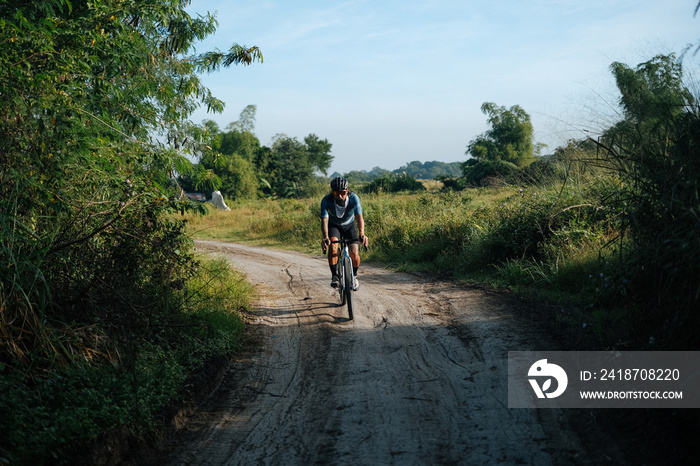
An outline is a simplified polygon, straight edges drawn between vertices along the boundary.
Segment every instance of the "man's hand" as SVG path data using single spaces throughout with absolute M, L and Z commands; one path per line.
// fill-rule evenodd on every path
M 327 237 L 322 240 L 322 248 L 324 255 L 331 243 L 330 239 Z
M 368 239 L 366 235 L 362 235 L 361 234 L 360 239 L 365 249 L 368 248 Z

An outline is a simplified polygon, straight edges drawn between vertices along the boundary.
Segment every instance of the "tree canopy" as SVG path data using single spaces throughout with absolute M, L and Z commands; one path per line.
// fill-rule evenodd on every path
M 520 167 L 525 166 L 533 160 L 533 129 L 529 115 L 518 104 L 508 109 L 490 102 L 485 102 L 481 108 L 482 112 L 489 116 L 488 121 L 491 128 L 470 142 L 467 149 L 467 154 L 477 160 L 494 162 L 499 161 L 508 162 Z
M 314 182 L 316 172 L 326 174 L 333 158 L 331 154 L 332 144 L 325 139 L 321 140 L 314 134 L 310 134 L 305 138 L 303 143 L 294 138 L 289 137 L 283 134 L 277 134 L 269 151 L 265 151 L 264 167 L 262 174 L 270 185 L 272 192 L 279 196 L 286 197 L 301 197 Z
M 206 120 L 203 125 L 208 128 L 211 150 L 200 152 L 199 161 L 192 171 L 181 175 L 180 179 L 184 188 L 190 190 L 203 191 L 208 197 L 214 189 L 220 190 L 225 197 L 233 200 L 264 195 L 282 197 L 296 197 L 308 194 L 315 183 L 317 174 L 326 175 L 333 158 L 331 154 L 332 144 L 326 139 L 321 139 L 313 133 L 304 138 L 303 142 L 279 133 L 273 138 L 271 147 L 261 146 L 260 141 L 253 133 L 256 109 L 256 105 L 248 105 L 241 113 L 239 120 L 229 124 L 223 132 L 214 121 Z
M 445 177 L 453 177 L 461 175 L 461 162 L 450 162 L 450 163 L 435 161 L 431 161 L 423 163 L 419 161 L 413 161 L 392 171 L 378 167 L 374 167 L 371 171 L 364 170 L 360 171 L 354 170 L 343 175 L 352 183 L 357 183 L 373 181 L 378 178 L 390 178 L 394 175 L 407 174 L 416 179 L 430 180 Z M 334 173 L 331 177 L 339 176 L 341 173 Z
M 184 236 L 180 226 L 164 219 L 163 213 L 188 206 L 171 187 L 173 172 L 187 172 L 189 164 L 184 154 L 207 151 L 205 130 L 188 119 L 198 106 L 219 112 L 224 106 L 201 82 L 198 75 L 232 65 L 263 61 L 259 48 L 233 45 L 227 50 L 195 54 L 194 44 L 212 34 L 218 25 L 213 14 L 193 18 L 186 12 L 187 0 L 155 0 L 144 2 L 41 0 L 28 2 L 0 1 L 0 103 L 0 259 L 4 265 L 0 279 L 0 301 L 12 311 L 2 318 L 24 322 L 11 330 L 3 324 L 1 363 L 8 354 L 26 358 L 28 344 L 34 355 L 55 353 L 55 348 L 69 348 L 45 337 L 57 320 L 92 321 L 94 312 L 116 325 L 116 315 L 109 310 L 135 309 L 133 303 L 139 297 L 151 300 L 189 272 Z M 129 316 L 132 330 L 147 313 L 143 308 Z M 160 247 L 167 240 L 172 248 Z
M 624 254 L 629 277 L 635 277 L 636 288 L 635 297 L 641 302 L 654 302 L 673 322 L 698 322 L 697 306 L 700 294 L 700 224 L 697 213 L 700 209 L 700 156 L 700 115 L 697 99 L 685 84 L 681 63 L 672 55 L 659 55 L 633 68 L 623 63 L 612 63 L 611 69 L 619 91 L 623 118 L 596 141 L 601 154 L 597 162 L 612 170 L 619 181 L 614 192 L 608 195 L 608 202 L 621 213 L 622 229 L 630 239 Z M 688 297 L 682 304 L 677 300 L 680 295 Z M 676 331 L 686 331 L 679 326 Z

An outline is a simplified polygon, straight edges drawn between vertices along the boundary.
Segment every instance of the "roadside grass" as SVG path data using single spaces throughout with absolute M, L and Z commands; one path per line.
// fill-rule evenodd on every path
M 148 335 L 134 333 L 112 361 L 88 361 L 79 358 L 68 364 L 58 365 L 47 371 L 15 370 L 0 364 L 0 413 L 0 464 L 72 464 L 75 459 L 83 457 L 89 445 L 112 432 L 126 429 L 137 437 L 152 438 L 163 425 L 165 410 L 177 405 L 185 394 L 188 374 L 196 373 L 212 357 L 230 354 L 242 347 L 244 326 L 241 312 L 248 308 L 253 291 L 242 275 L 232 270 L 224 260 L 201 258 L 195 274 L 169 304 L 168 319 L 162 320 L 166 315 L 154 312 Z M 182 311 L 174 311 L 177 305 Z
M 624 281 L 612 246 L 618 234 L 615 215 L 598 202 L 596 195 L 571 182 L 568 186 L 556 185 L 529 187 L 507 186 L 468 189 L 460 192 L 441 192 L 435 189 L 423 193 L 365 194 L 361 196 L 370 249 L 363 254 L 363 260 L 388 266 L 401 271 L 422 271 L 456 278 L 468 282 L 511 290 L 525 297 L 558 305 L 566 311 L 560 316 L 551 316 L 563 325 L 583 334 L 581 340 L 606 349 L 641 337 L 628 335 L 627 329 L 634 328 L 633 314 L 622 306 L 616 310 L 619 300 L 613 299 L 624 292 Z M 205 217 L 187 216 L 188 228 L 194 238 L 241 242 L 320 254 L 320 199 L 228 202 L 231 211 L 214 211 Z
M 267 247 L 282 247 L 293 250 L 312 251 L 317 245 L 320 249 L 318 214 L 312 211 L 315 205 L 311 199 L 298 200 L 294 199 L 284 199 L 278 200 L 263 199 L 259 200 L 226 201 L 232 211 L 218 210 L 209 205 L 209 214 L 203 215 L 187 213 L 179 217 L 186 220 L 188 233 L 193 239 L 206 240 L 232 241 Z

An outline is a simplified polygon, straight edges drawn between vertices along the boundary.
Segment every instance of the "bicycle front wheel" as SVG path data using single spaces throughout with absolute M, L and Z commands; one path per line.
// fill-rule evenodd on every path
M 350 260 L 344 260 L 344 282 L 345 300 L 347 304 L 349 320 L 353 320 L 353 306 L 352 299 L 353 281 L 352 264 Z
M 345 305 L 346 301 L 346 295 L 344 287 L 345 283 L 346 283 L 345 278 L 345 271 L 342 265 L 344 263 L 339 258 L 337 265 L 337 274 L 339 281 L 337 290 L 338 289 L 340 297 L 340 306 Z

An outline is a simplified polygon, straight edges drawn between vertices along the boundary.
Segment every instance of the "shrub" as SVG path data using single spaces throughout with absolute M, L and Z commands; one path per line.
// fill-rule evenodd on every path
M 363 192 L 370 193 L 395 193 L 404 191 L 408 192 L 425 191 L 426 189 L 424 185 L 411 176 L 405 173 L 382 176 L 372 181 L 363 187 Z
M 152 316 L 150 333 L 138 328 L 120 346 L 120 356 L 111 363 L 77 361 L 42 372 L 22 372 L 0 364 L 0 410 L 3 414 L 0 418 L 0 461 L 12 464 L 72 464 L 74 457 L 82 455 L 84 446 L 106 432 L 126 425 L 134 434 L 151 434 L 162 425 L 164 409 L 181 399 L 187 374 L 202 366 L 212 356 L 229 354 L 240 348 L 243 323 L 239 311 L 248 306 L 252 288 L 222 260 L 201 261 L 196 273 L 185 283 L 177 299 L 188 311 L 175 312 L 175 299 L 171 299 L 171 315 L 168 321 L 156 319 L 157 313 Z
M 614 173 L 620 181 L 616 190 L 605 198 L 606 203 L 621 213 L 622 225 L 619 243 L 626 275 L 631 282 L 635 302 L 653 315 L 658 325 L 663 323 L 683 338 L 675 338 L 676 344 L 690 344 L 699 340 L 691 328 L 700 322 L 700 315 L 697 311 L 700 300 L 700 186 L 700 107 L 696 98 L 684 84 L 681 64 L 672 56 L 658 56 L 634 69 L 619 63 L 612 64 L 612 69 L 622 96 L 620 100 L 625 118 L 609 130 L 599 142 L 600 153 L 596 163 Z
M 439 176 L 435 178 L 443 184 L 442 191 L 446 192 L 455 191 L 460 191 L 465 190 L 467 186 L 465 178 L 461 177 L 456 178 L 449 176 Z
M 488 160 L 477 161 L 474 159 L 469 159 L 463 166 L 464 175 L 466 183 L 472 186 L 482 186 L 485 180 L 491 178 L 501 178 L 506 179 L 510 177 L 518 171 L 518 167 L 512 163 L 499 160 L 494 161 Z

